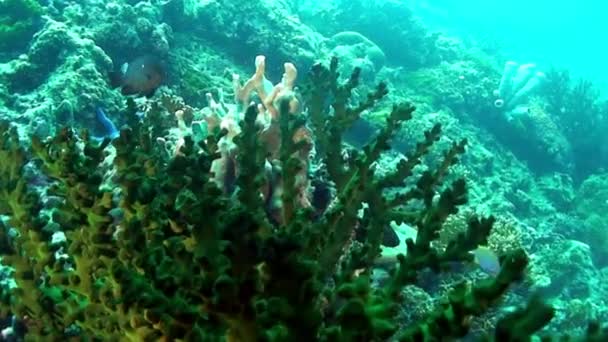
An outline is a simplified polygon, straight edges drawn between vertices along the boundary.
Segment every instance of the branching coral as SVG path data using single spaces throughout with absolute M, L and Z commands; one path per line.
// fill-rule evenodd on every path
M 138 122 L 133 105 L 127 118 L 133 127 L 122 130 L 114 142 L 113 191 L 103 184 L 103 163 L 111 141 L 95 144 L 89 137 L 66 128 L 51 140 L 32 140 L 30 154 L 55 183 L 49 191 L 63 200 L 52 218 L 66 230 L 71 267 L 59 267 L 41 231 L 35 195 L 31 194 L 20 172 L 29 155 L 19 144 L 16 134 L 5 125 L 0 129 L 2 158 L 12 161 L 1 168 L 0 213 L 12 216 L 10 223 L 19 233 L 10 255 L 3 259 L 15 268 L 18 287 L 2 307 L 21 317 L 30 317 L 28 337 L 40 340 L 65 340 L 68 327 L 78 326 L 83 337 L 96 340 L 245 341 L 375 341 L 393 337 L 404 342 L 465 336 L 471 317 L 483 313 L 504 294 L 509 285 L 522 279 L 528 259 L 520 248 L 506 254 L 499 275 L 474 285 L 464 283 L 453 289 L 447 304 L 395 336 L 399 327 L 394 319 L 403 286 L 416 283 L 418 271 L 428 268 L 438 272 L 450 263 L 471 260 L 470 251 L 486 243 L 495 219 L 471 218 L 466 229 L 439 251 L 431 247 L 446 220 L 467 200 L 464 180 L 443 184 L 444 176 L 464 151 L 465 142 L 454 143 L 439 163 L 415 179 L 415 186 L 387 197 L 386 189 L 401 187 L 440 136 L 441 126 L 433 127 L 392 173 L 379 177 L 374 174 L 374 165 L 398 128 L 412 117 L 415 108 L 407 103 L 394 105 L 381 131 L 369 145 L 345 159 L 341 141 L 344 130 L 388 93 L 383 83 L 362 103 L 352 106 L 349 101 L 361 73 L 357 69 L 344 84 L 340 82 L 335 58 L 328 67 L 315 65 L 298 107 L 307 111 L 296 111 L 294 93 L 277 91 L 277 97 L 258 106 L 251 105 L 237 118 L 239 129 L 234 138 L 235 188 L 229 191 L 218 187 L 211 165 L 221 156 L 219 141 L 227 138 L 228 129 L 217 129 L 196 143 L 188 133 L 181 136 L 177 152 L 169 157 L 157 149 L 163 130 L 151 114 Z M 370 279 L 374 260 L 378 255 L 384 227 L 392 220 L 408 222 L 419 230 L 415 240 L 407 239 L 407 256 L 400 255 L 393 276 L 384 288 L 373 288 Z M 314 216 L 312 208 L 298 203 L 299 177 L 307 162 L 323 164 L 336 191 L 329 206 Z M 543 326 L 553 315 L 549 307 L 536 305 L 500 320 L 497 338 L 519 340 Z M 268 213 L 263 188 L 269 181 L 265 163 L 272 163 L 282 188 L 277 216 Z M 264 132 L 270 127 L 277 127 L 277 146 L 264 146 Z M 309 118 L 311 139 L 297 139 Z M 355 229 L 366 231 L 362 243 L 353 243 Z M 301 157 L 313 141 L 316 154 L 307 158 Z M 259 113 L 269 113 L 270 121 L 260 127 Z M 368 205 L 361 216 L 359 210 L 364 202 Z

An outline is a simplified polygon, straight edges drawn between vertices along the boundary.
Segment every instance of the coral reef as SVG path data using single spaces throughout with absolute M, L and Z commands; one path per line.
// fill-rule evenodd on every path
M 0 55 L 11 50 L 19 50 L 27 46 L 34 33 L 38 30 L 41 23 L 41 18 L 43 11 L 39 3 L 35 0 L 3 0 L 0 4 L 0 39 Z
M 329 55 L 337 57 L 342 61 L 341 65 L 351 69 L 355 67 L 362 69 L 362 80 L 374 81 L 377 73 L 382 69 L 386 62 L 386 58 L 383 51 L 374 43 L 359 33 L 346 31 L 347 32 L 340 32 L 334 35 L 328 40 L 327 45 L 329 51 Z
M 254 2 L 243 0 L 233 1 L 227 4 L 215 1 L 200 2 L 179 0 L 169 3 L 165 11 L 167 18 L 179 18 L 177 26 L 215 45 L 231 55 L 239 64 L 244 65 L 249 58 L 249 51 L 253 51 L 257 54 L 271 55 L 280 60 L 289 60 L 306 69 L 312 65 L 318 57 L 318 53 L 322 48 L 323 36 L 302 23 L 290 13 L 288 4 L 283 1 L 258 1 Z M 235 13 L 247 13 L 239 22 L 234 20 Z M 268 72 L 272 75 L 280 75 L 280 70 L 271 68 Z
M 27 124 L 30 130 L 42 136 L 48 136 L 55 128 L 47 123 L 57 122 L 61 124 L 78 124 L 86 127 L 88 123 L 94 121 L 95 107 L 102 103 L 110 103 L 113 98 L 118 102 L 118 94 L 114 95 L 108 87 L 105 74 L 111 68 L 112 62 L 104 52 L 90 40 L 73 33 L 67 25 L 49 19 L 40 33 L 36 35 L 29 49 L 28 54 L 7 63 L 0 73 L 0 79 L 7 84 L 7 101 L 9 113 L 19 113 L 21 122 Z M 117 107 L 107 106 L 109 111 L 115 111 Z
M 581 225 L 584 229 L 579 232 L 579 239 L 589 244 L 593 253 L 594 263 L 602 267 L 608 266 L 608 247 L 605 242 L 605 228 L 608 224 L 608 220 L 605 215 L 599 214 L 608 211 L 608 197 L 607 184 L 608 178 L 606 174 L 598 174 L 588 178 L 582 183 L 577 192 L 573 201 L 575 207 L 575 211 L 582 220 Z
M 487 110 L 487 106 L 481 107 L 479 105 L 489 100 L 492 96 L 494 74 L 478 67 L 476 62 L 468 60 L 451 63 L 442 63 L 438 66 L 433 68 L 422 68 L 404 75 L 403 82 L 411 89 L 415 91 L 414 96 L 422 101 L 428 102 L 432 103 L 435 107 L 448 107 L 457 114 L 465 112 L 471 115 Z
M 149 54 L 164 58 L 168 56 L 172 44 L 173 34 L 172 28 L 163 21 L 163 13 L 160 7 L 148 1 L 139 1 L 131 3 L 123 2 L 92 1 L 87 3 L 70 2 L 52 17 L 57 21 L 70 23 L 74 29 L 91 40 L 116 62 L 118 66 L 144 54 Z
M 92 128 L 95 122 L 95 111 L 98 106 L 103 106 L 111 117 L 122 107 L 122 96 L 109 88 L 108 72 L 118 68 L 124 62 L 145 53 L 154 54 L 162 58 L 168 56 L 171 37 L 171 28 L 159 22 L 161 14 L 157 6 L 140 2 L 136 5 L 99 2 L 84 3 L 72 2 L 62 5 L 59 10 L 60 2 L 54 1 L 46 9 L 48 16 L 42 21 L 38 33 L 32 38 L 20 39 L 29 44 L 23 54 L 0 65 L 0 82 L 5 86 L 0 88 L 0 101 L 7 107 L 3 111 L 4 119 L 18 116 L 25 129 L 41 136 L 53 134 L 58 125 L 68 124 Z
M 547 110 L 551 115 L 572 146 L 574 158 L 574 178 L 576 182 L 582 181 L 588 176 L 605 167 L 608 160 L 608 151 L 604 132 L 608 129 L 608 117 L 602 109 L 606 104 L 600 100 L 598 89 L 588 80 L 584 79 L 572 80 L 567 70 L 553 69 L 547 73 L 547 81 L 543 90 L 543 95 L 547 102 Z
M 117 140 L 94 143 L 86 131 L 79 135 L 67 127 L 48 141 L 33 137 L 30 152 L 21 146 L 16 130 L 2 125 L 2 153 L 9 162 L 1 170 L 2 193 L 0 213 L 10 216 L 8 224 L 20 233 L 10 240 L 13 251 L 3 261 L 14 267 L 17 286 L 2 306 L 28 322 L 28 337 L 63 339 L 75 325 L 80 335 L 91 338 L 141 340 L 156 339 L 215 340 L 223 337 L 233 341 L 282 340 L 371 340 L 387 338 L 399 330 L 393 319 L 395 306 L 404 285 L 416 283 L 418 271 L 429 268 L 437 272 L 450 263 L 471 260 L 470 251 L 486 242 L 495 219 L 470 219 L 466 231 L 455 236 L 441 252 L 430 248 L 447 218 L 466 202 L 465 183 L 462 179 L 443 185 L 445 175 L 464 150 L 464 142 L 454 142 L 437 165 L 418 176 L 414 187 L 387 197 L 382 193 L 407 181 L 442 132 L 438 124 L 425 133 L 425 137 L 392 172 L 378 178 L 371 167 L 388 147 L 388 141 L 401 124 L 410 119 L 415 108 L 406 103 L 395 105 L 377 137 L 359 153 L 344 161 L 341 139 L 342 131 L 388 92 L 382 83 L 364 102 L 351 107 L 347 102 L 359 81 L 360 69 L 356 69 L 346 83 L 339 83 L 335 58 L 328 67 L 315 65 L 303 90 L 303 103 L 296 102 L 289 89 L 293 80 L 292 66 L 287 65 L 284 80 L 276 86 L 276 100 L 247 108 L 233 141 L 236 147 L 235 192 L 222 191 L 213 180 L 212 163 L 221 155 L 219 141 L 229 136 L 232 129 L 219 129 L 196 144 L 189 135 L 183 135 L 174 155 L 158 154 L 157 142 L 165 131 L 155 128 L 154 106 L 138 125 L 135 108 L 131 108 L 132 126 L 121 131 Z M 399 332 L 398 339 L 404 341 L 465 335 L 470 317 L 481 314 L 514 283 L 522 279 L 528 258 L 520 248 L 506 254 L 499 274 L 474 285 L 462 283 L 450 292 L 449 303 Z M 311 209 L 297 200 L 297 175 L 305 165 L 301 153 L 307 140 L 294 139 L 306 121 L 296 108 L 307 108 L 316 151 L 313 161 L 322 164 L 335 189 L 335 196 L 320 216 L 311 221 Z M 407 254 L 398 256 L 398 266 L 385 288 L 370 287 L 371 266 L 378 255 L 383 229 L 392 220 L 408 222 L 419 230 L 415 240 L 407 239 Z M 60 199 L 51 219 L 66 230 L 67 260 L 55 257 L 58 247 L 50 245 L 42 227 L 49 218 L 36 215 L 41 201 L 21 175 L 30 153 L 53 183 L 48 191 Z M 258 127 L 259 116 L 271 118 L 268 125 L 278 127 L 278 151 L 268 161 L 277 165 L 281 185 L 279 213 L 282 220 L 273 224 L 264 204 L 265 165 L 264 128 Z M 544 325 L 554 315 L 549 307 L 536 304 L 498 321 L 496 339 L 522 339 Z M 355 243 L 351 239 L 356 228 L 366 232 L 364 241 Z M 104 163 L 111 143 L 116 152 L 111 165 Z M 256 75 L 263 73 L 263 59 L 258 58 Z M 121 211 L 118 221 L 112 218 L 115 210 Z M 360 217 L 361 203 L 369 204 Z M 117 184 L 118 192 L 105 183 Z
M 172 49 L 171 54 L 172 61 L 171 66 L 171 71 L 173 87 L 174 91 L 190 105 L 201 108 L 207 105 L 206 93 L 211 93 L 218 97 L 217 89 L 230 89 L 231 79 L 217 74 L 217 70 L 232 70 L 233 72 L 240 71 L 238 67 L 231 63 L 229 57 L 225 54 L 210 48 L 202 40 L 194 39 L 187 34 L 175 33 L 175 40 L 178 46 Z
M 424 252 L 408 250 L 408 241 L 418 241 L 418 219 L 432 211 L 424 200 L 406 197 L 432 195 L 418 192 L 429 174 L 445 168 L 443 153 L 465 138 L 468 150 L 433 185 L 432 207 L 436 208 L 443 193 L 465 179 L 468 202 L 447 218 L 429 244 L 434 254 L 443 255 L 451 239 L 468 230 L 474 213 L 485 217 L 496 216 L 485 247 L 505 256 L 521 247 L 530 255 L 527 275 L 522 284 L 503 294 L 501 304 L 483 309 L 466 321 L 467 338 L 484 338 L 510 321 L 509 314 L 535 315 L 535 311 L 515 311 L 536 291 L 551 300 L 556 312 L 544 333 L 585 333 L 589 319 L 605 321 L 608 316 L 608 254 L 605 242 L 605 220 L 608 104 L 591 81 L 577 80 L 563 69 L 548 70 L 544 81 L 516 110 L 494 107 L 504 65 L 500 49 L 488 53 L 479 42 L 431 33 L 403 1 L 255 1 L 63 1 L 0 0 L 0 119 L 12 123 L 1 128 L 0 164 L 0 222 L 3 263 L 18 266 L 0 268 L 1 297 L 15 316 L 0 320 L 1 338 L 9 339 L 26 331 L 38 340 L 107 336 L 125 329 L 133 340 L 145 335 L 183 336 L 190 327 L 212 327 L 208 334 L 225 337 L 230 324 L 255 321 L 279 341 L 283 330 L 293 331 L 293 303 L 306 314 L 308 327 L 323 324 L 320 335 L 335 340 L 334 326 L 348 339 L 365 339 L 363 329 L 379 335 L 382 327 L 394 328 L 393 340 L 429 322 L 440 322 L 446 307 L 460 309 L 456 287 L 490 282 L 487 273 L 469 259 L 441 264 L 441 272 L 415 269 L 416 279 L 395 285 L 397 254 L 405 255 L 406 264 Z M 152 99 L 126 98 L 111 88 L 108 75 L 145 54 L 163 60 L 168 77 Z M 416 104 L 415 116 L 394 127 L 385 144 L 387 120 L 403 101 Z M 316 67 L 304 84 L 302 70 L 334 56 L 340 57 L 340 65 Z M 266 53 L 251 78 L 240 79 L 254 54 Z M 294 282 L 310 276 L 299 297 L 285 296 Z M 336 82 L 357 66 L 356 82 Z M 223 306 L 238 287 L 239 307 Z M 255 122 L 245 114 L 252 101 L 258 104 Z M 382 183 L 411 168 L 402 183 Z M 298 268 L 283 274 L 267 264 Z M 386 305 L 389 284 L 397 293 Z M 532 305 L 547 314 L 546 307 L 534 299 Z M 289 116 L 280 105 L 289 97 Z M 502 99 L 515 97 L 514 91 L 503 92 Z M 365 315 L 353 309 L 363 303 Z M 23 33 L 18 39 L 1 35 Z M 196 249 L 199 240 L 209 243 Z
M 327 36 L 331 36 L 340 32 L 346 28 L 350 31 L 355 31 L 365 36 L 379 46 L 392 64 L 399 65 L 409 70 L 434 65 L 454 55 L 449 44 L 445 44 L 439 33 L 429 32 L 414 15 L 405 3 L 396 1 L 384 0 L 370 2 L 361 0 L 349 1 L 329 1 L 322 5 L 315 2 L 303 1 L 298 11 L 304 22 L 314 27 L 320 32 Z

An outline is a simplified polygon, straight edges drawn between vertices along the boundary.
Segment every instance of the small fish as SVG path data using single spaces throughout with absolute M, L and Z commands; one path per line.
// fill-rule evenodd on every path
M 105 138 L 115 139 L 121 134 L 113 122 L 108 118 L 104 111 L 101 107 L 97 107 L 95 111 L 96 113 L 96 118 L 97 122 L 103 130 L 103 137 L 95 137 L 101 140 Z
M 499 259 L 495 252 L 489 248 L 485 246 L 479 246 L 478 248 L 471 252 L 473 254 L 475 263 L 478 264 L 483 271 L 492 275 L 495 275 L 499 273 L 501 268 Z
M 401 241 L 398 234 L 394 231 L 392 227 L 386 226 L 383 230 L 383 238 L 381 244 L 382 246 L 387 247 L 394 248 L 400 245 Z M 356 240 L 360 242 L 364 242 L 367 237 L 367 231 L 359 227 L 355 228 L 355 234 Z
M 383 237 L 382 246 L 389 247 L 396 247 L 400 245 L 401 241 L 398 234 L 389 226 L 385 227 L 384 228 L 384 232 Z
M 148 97 L 153 96 L 157 88 L 161 85 L 165 78 L 165 71 L 162 62 L 156 57 L 149 55 L 145 55 L 134 60 L 130 63 L 125 63 L 122 67 L 120 71 L 111 72 L 109 76 L 111 85 L 114 89 L 120 87 L 123 95 L 142 95 Z

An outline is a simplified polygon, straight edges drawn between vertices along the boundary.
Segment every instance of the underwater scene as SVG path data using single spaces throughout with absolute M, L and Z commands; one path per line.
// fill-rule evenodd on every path
M 607 5 L 599 1 L 361 0 L 0 0 L 0 341 L 159 341 L 226 342 L 509 341 L 608 341 L 608 96 L 605 38 Z

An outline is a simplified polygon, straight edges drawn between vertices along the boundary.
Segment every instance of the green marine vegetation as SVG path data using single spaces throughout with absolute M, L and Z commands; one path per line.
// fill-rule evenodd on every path
M 574 162 L 574 178 L 576 182 L 582 182 L 585 178 L 603 168 L 608 161 L 606 157 L 606 142 L 605 133 L 608 128 L 608 102 L 602 99 L 597 85 L 586 79 L 573 79 L 568 71 L 553 68 L 547 74 L 547 81 L 544 87 L 543 94 L 547 101 L 547 109 L 572 146 Z M 591 154 L 594 158 L 588 158 Z
M 32 36 L 38 29 L 40 25 L 40 20 L 43 10 L 37 0 L 0 0 L 0 52 L 16 48 L 22 47 L 29 42 Z
M 353 90 L 357 87 L 360 70 L 356 69 L 344 84 L 339 81 L 336 58 L 328 66 L 314 65 L 299 98 L 292 92 L 279 92 L 274 103 L 265 103 L 273 119 L 261 129 L 258 121 L 261 107 L 247 106 L 234 139 L 236 167 L 234 186 L 227 186 L 231 177 L 224 175 L 220 183 L 213 164 L 227 155 L 220 142 L 231 133 L 227 127 L 212 129 L 206 139 L 196 141 L 186 133 L 171 156 L 158 146 L 165 133 L 156 115 L 137 116 L 133 101 L 129 107 L 131 127 L 123 129 L 117 139 L 96 143 L 86 131 L 79 134 L 67 127 L 45 141 L 35 137 L 26 149 L 14 129 L 3 123 L 0 130 L 0 215 L 9 215 L 8 225 L 18 233 L 5 237 L 3 263 L 12 266 L 17 287 L 3 297 L 2 314 L 12 313 L 27 322 L 27 341 L 64 341 L 70 333 L 91 341 L 379 341 L 390 338 L 401 341 L 427 341 L 466 335 L 472 317 L 486 312 L 516 282 L 522 280 L 529 259 L 521 248 L 504 255 L 498 274 L 476 284 L 462 283 L 452 290 L 447 301 L 424 320 L 403 328 L 396 319 L 404 285 L 415 284 L 419 271 L 429 268 L 440 273 L 451 262 L 472 261 L 471 251 L 486 243 L 495 218 L 471 218 L 467 229 L 441 249 L 431 248 L 447 218 L 467 201 L 464 179 L 443 185 L 446 173 L 464 151 L 465 141 L 454 143 L 438 163 L 422 172 L 414 170 L 442 134 L 438 124 L 424 134 L 424 139 L 388 174 L 377 176 L 373 167 L 399 127 L 412 118 L 415 108 L 407 103 L 396 104 L 375 139 L 362 150 L 345 153 L 341 133 L 388 93 L 383 83 L 361 103 L 353 105 Z M 407 241 L 407 255 L 399 255 L 390 280 L 383 288 L 372 287 L 370 279 L 374 261 L 378 257 L 384 228 L 393 220 L 417 227 L 417 239 Z M 524 341 L 553 317 L 553 309 L 536 298 L 524 309 L 505 315 L 496 325 L 495 339 L 502 341 Z M 321 209 L 306 204 L 299 194 L 307 162 L 322 168 L 332 192 L 329 204 Z M 43 196 L 32 189 L 22 171 L 34 162 L 52 183 Z M 50 233 L 43 228 L 50 220 L 64 228 L 67 239 L 63 247 L 49 244 Z M 50 218 L 41 214 L 41 196 L 60 198 Z M 108 153 L 114 148 L 111 178 L 106 176 Z M 315 153 L 308 161 L 300 151 L 310 148 L 311 139 Z M 269 132 L 274 134 L 275 146 L 265 145 Z M 265 191 L 270 181 L 282 191 Z M 361 241 L 354 241 L 355 230 L 363 232 Z M 286 78 L 296 71 L 286 64 Z M 260 80 L 263 74 L 256 72 L 252 80 Z M 187 115 L 180 111 L 182 121 L 188 123 Z M 246 92 L 253 86 L 249 81 L 243 88 Z M 589 334 L 600 334 L 595 325 Z M 302 114 L 296 107 L 308 109 Z

